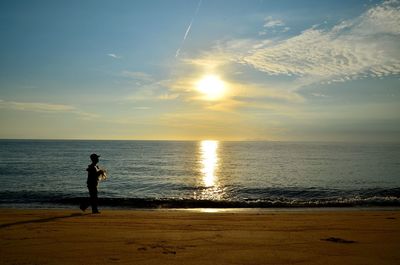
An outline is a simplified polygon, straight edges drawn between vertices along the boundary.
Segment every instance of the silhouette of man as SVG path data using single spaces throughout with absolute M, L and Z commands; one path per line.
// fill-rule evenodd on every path
M 86 169 L 88 173 L 87 183 L 88 191 L 89 189 L 90 200 L 85 202 L 80 205 L 80 210 L 85 211 L 91 204 L 92 212 L 92 213 L 96 214 L 100 213 L 98 210 L 98 192 L 97 188 L 99 180 L 99 177 L 104 174 L 104 171 L 99 169 L 100 168 L 96 165 L 99 161 L 99 156 L 96 154 L 92 154 L 91 153 L 90 158 L 92 162 L 88 167 L 87 169 Z

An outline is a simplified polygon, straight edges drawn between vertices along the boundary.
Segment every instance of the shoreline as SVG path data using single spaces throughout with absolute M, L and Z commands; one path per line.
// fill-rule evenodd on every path
M 307 207 L 300 206 L 286 207 L 147 207 L 113 206 L 105 206 L 99 205 L 99 209 L 110 211 L 181 211 L 204 212 L 323 212 L 342 211 L 346 212 L 359 211 L 400 211 L 400 206 L 323 206 L 319 207 L 315 206 Z M 9 204 L 5 203 L 0 205 L 0 210 L 55 210 L 76 210 L 80 212 L 79 205 L 60 204 L 38 203 L 25 203 Z M 86 212 L 90 211 L 90 207 L 86 211 Z
M 99 209 L 103 209 L 109 211 L 181 211 L 204 212 L 321 212 L 342 211 L 346 212 L 357 211 L 400 211 L 400 206 L 323 206 L 319 207 L 315 206 L 307 207 L 303 206 L 285 207 L 140 207 L 118 206 L 105 206 L 99 205 Z M 79 205 L 69 205 L 34 203 L 21 203 L 17 204 L 0 204 L 0 210 L 53 210 L 79 210 Z M 90 207 L 86 212 L 90 212 Z
M 313 264 L 397 264 L 400 259 L 400 210 L 375 210 L 361 211 L 357 210 L 307 211 L 267 211 L 219 212 L 203 212 L 179 209 L 143 210 L 116 210 L 102 209 L 102 214 L 92 214 L 82 213 L 78 210 L 64 209 L 0 209 L 0 247 L 2 264 L 140 264 Z

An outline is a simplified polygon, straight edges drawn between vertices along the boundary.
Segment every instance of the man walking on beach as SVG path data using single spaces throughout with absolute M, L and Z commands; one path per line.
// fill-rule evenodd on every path
M 101 171 L 97 165 L 99 161 L 99 156 L 96 154 L 92 154 L 91 153 L 90 158 L 92 162 L 89 166 L 88 164 L 87 173 L 88 171 L 87 185 L 89 192 L 90 197 L 90 201 L 86 201 L 82 203 L 81 202 L 80 208 L 83 212 L 84 211 L 91 205 L 92 209 L 92 213 L 96 214 L 100 213 L 98 210 L 98 192 L 97 188 L 100 176 L 104 175 L 105 172 L 102 169 Z

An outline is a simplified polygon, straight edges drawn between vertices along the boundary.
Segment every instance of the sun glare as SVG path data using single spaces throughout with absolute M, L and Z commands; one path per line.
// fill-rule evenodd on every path
M 225 85 L 224 83 L 218 76 L 214 75 L 209 75 L 205 76 L 200 80 L 196 83 L 196 88 L 200 93 L 204 94 L 205 99 L 210 100 L 217 100 L 223 97 L 225 92 Z

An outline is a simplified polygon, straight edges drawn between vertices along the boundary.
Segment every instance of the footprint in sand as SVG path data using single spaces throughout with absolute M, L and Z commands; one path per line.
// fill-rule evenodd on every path
M 175 255 L 178 253 L 172 249 L 175 249 L 176 247 L 163 244 L 154 244 L 152 245 L 148 245 L 153 249 L 159 249 L 161 250 L 163 254 L 171 254 Z M 166 243 L 166 241 L 159 241 L 162 243 Z
M 327 241 L 337 243 L 356 243 L 356 241 L 343 239 L 341 238 L 334 237 L 331 237 L 323 239 L 320 240 Z

